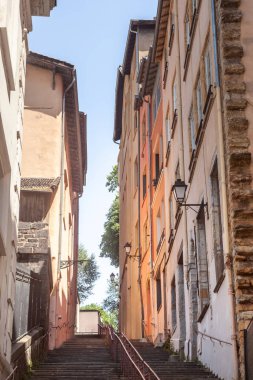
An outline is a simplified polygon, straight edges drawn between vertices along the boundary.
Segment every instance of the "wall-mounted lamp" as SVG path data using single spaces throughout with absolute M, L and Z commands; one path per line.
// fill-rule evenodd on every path
M 172 188 L 173 193 L 176 201 L 180 208 L 181 207 L 188 207 L 190 208 L 197 213 L 199 212 L 192 207 L 205 207 L 208 214 L 208 204 L 206 203 L 192 204 L 194 203 L 188 204 L 189 203 L 184 203 L 185 196 L 186 194 L 187 186 L 183 180 L 177 179 L 175 183 Z
M 127 255 L 129 255 L 131 250 L 131 243 L 127 242 L 124 246 L 126 254 Z

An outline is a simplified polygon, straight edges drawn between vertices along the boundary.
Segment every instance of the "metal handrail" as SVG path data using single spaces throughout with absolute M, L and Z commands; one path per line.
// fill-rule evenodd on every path
M 15 374 L 18 368 L 17 365 L 12 371 L 10 374 L 6 379 L 7 380 L 15 380 Z
M 121 351 L 121 362 L 123 373 L 123 374 L 128 376 L 129 378 L 129 374 L 133 379 L 136 379 L 136 375 L 138 376 L 139 374 L 139 378 L 143 380 L 147 379 L 142 373 L 140 369 L 134 361 L 133 359 L 127 350 L 127 349 L 124 344 L 120 338 L 117 334 L 114 334 L 118 341 L 121 345 L 120 348 L 124 350 L 124 352 Z M 136 373 L 133 373 L 133 368 L 129 368 L 129 366 L 128 365 L 124 365 L 125 361 L 123 355 L 123 353 L 127 356 L 128 360 L 134 368 L 134 372 Z M 129 373 L 130 370 L 130 375 Z
M 160 380 L 159 378 L 148 364 L 144 360 L 139 353 L 128 339 L 123 333 L 116 333 L 111 326 L 99 326 L 106 336 L 107 341 L 113 358 L 116 362 L 120 353 L 120 361 L 121 367 L 123 374 L 127 376 L 131 379 L 154 380 Z
M 144 359 L 142 357 L 140 354 L 129 340 L 123 333 L 121 333 L 121 337 L 123 337 L 123 338 L 128 346 L 129 346 L 131 351 L 133 355 L 137 356 L 137 357 L 140 362 L 141 363 L 143 372 L 145 372 L 144 375 L 149 375 L 148 379 L 156 380 L 160 380 L 160 379 L 157 375 Z M 149 377 L 152 375 L 154 377 Z

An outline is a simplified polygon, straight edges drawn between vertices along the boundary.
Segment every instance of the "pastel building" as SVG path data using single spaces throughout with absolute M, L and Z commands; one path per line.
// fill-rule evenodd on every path
M 77 285 L 79 199 L 82 194 L 85 181 L 87 162 L 86 137 L 86 115 L 79 110 L 76 72 L 74 66 L 68 63 L 34 53 L 29 53 L 27 64 L 24 123 L 23 156 L 21 170 L 21 202 L 19 232 L 18 266 L 22 269 L 24 265 L 31 270 L 41 278 L 47 291 L 40 295 L 43 299 L 43 307 L 41 311 L 44 315 L 43 322 L 39 325 L 44 327 L 44 331 L 49 331 L 49 349 L 57 348 L 74 334 L 76 322 Z
M 56 5 L 56 0 L 25 1 L 21 0 L 2 0 L 0 7 L 0 81 L 1 85 L 0 92 L 0 379 L 5 378 L 10 371 L 13 317 L 13 312 L 15 304 L 15 287 L 16 265 L 20 187 L 20 169 L 23 135 L 23 115 L 25 84 L 26 58 L 28 47 L 28 34 L 32 29 L 32 16 L 49 16 L 51 11 Z

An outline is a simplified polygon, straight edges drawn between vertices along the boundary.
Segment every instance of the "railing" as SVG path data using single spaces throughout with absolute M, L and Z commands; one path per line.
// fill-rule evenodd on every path
M 105 335 L 108 344 L 114 361 L 120 361 L 122 371 L 123 375 L 133 380 L 160 380 L 156 374 L 142 358 L 138 352 L 124 334 L 116 334 L 111 326 L 104 326 L 100 326 L 101 335 Z
M 15 380 L 16 378 L 17 371 L 18 367 L 15 367 L 8 377 L 7 376 L 6 380 Z
M 141 372 L 144 377 L 144 379 L 153 380 L 160 380 L 159 378 L 149 365 L 143 359 L 139 353 L 128 339 L 122 332 L 120 336 L 122 340 L 125 347 L 133 360 Z
M 45 333 L 42 337 L 38 338 L 38 342 L 35 342 L 31 351 L 31 358 L 28 360 L 35 364 L 40 362 L 44 360 L 47 354 L 48 348 L 48 340 L 49 332 Z M 21 356 L 14 361 L 15 368 L 13 370 L 6 380 L 18 380 L 22 379 L 24 374 L 29 370 L 29 364 L 26 357 L 26 352 L 24 351 Z

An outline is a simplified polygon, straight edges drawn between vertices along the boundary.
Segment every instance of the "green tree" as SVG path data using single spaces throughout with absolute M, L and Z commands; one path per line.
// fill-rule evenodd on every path
M 119 205 L 118 182 L 118 176 L 117 178 L 118 168 L 116 164 L 110 173 L 107 178 L 106 186 L 110 192 L 116 193 L 113 201 L 106 216 L 106 221 L 104 224 L 104 232 L 101 238 L 100 249 L 101 250 L 100 255 L 101 257 L 105 257 L 110 259 L 112 265 L 118 268 L 119 264 Z
M 78 263 L 78 275 L 77 284 L 79 297 L 81 302 L 84 302 L 92 293 L 93 288 L 97 279 L 98 279 L 100 275 L 94 254 L 89 255 L 87 251 L 82 244 L 80 245 L 78 253 L 79 260 L 86 260 L 82 263 Z
M 112 313 L 118 313 L 119 303 L 119 279 L 118 274 L 113 281 L 109 280 L 108 281 L 107 293 L 107 297 L 104 299 L 103 304 L 104 309 Z
M 117 329 L 118 324 L 118 320 L 116 316 L 114 314 L 107 311 L 100 305 L 93 303 L 92 304 L 86 305 L 82 307 L 81 306 L 81 310 L 98 310 L 100 313 L 102 323 L 105 324 L 111 325 L 114 329 Z

